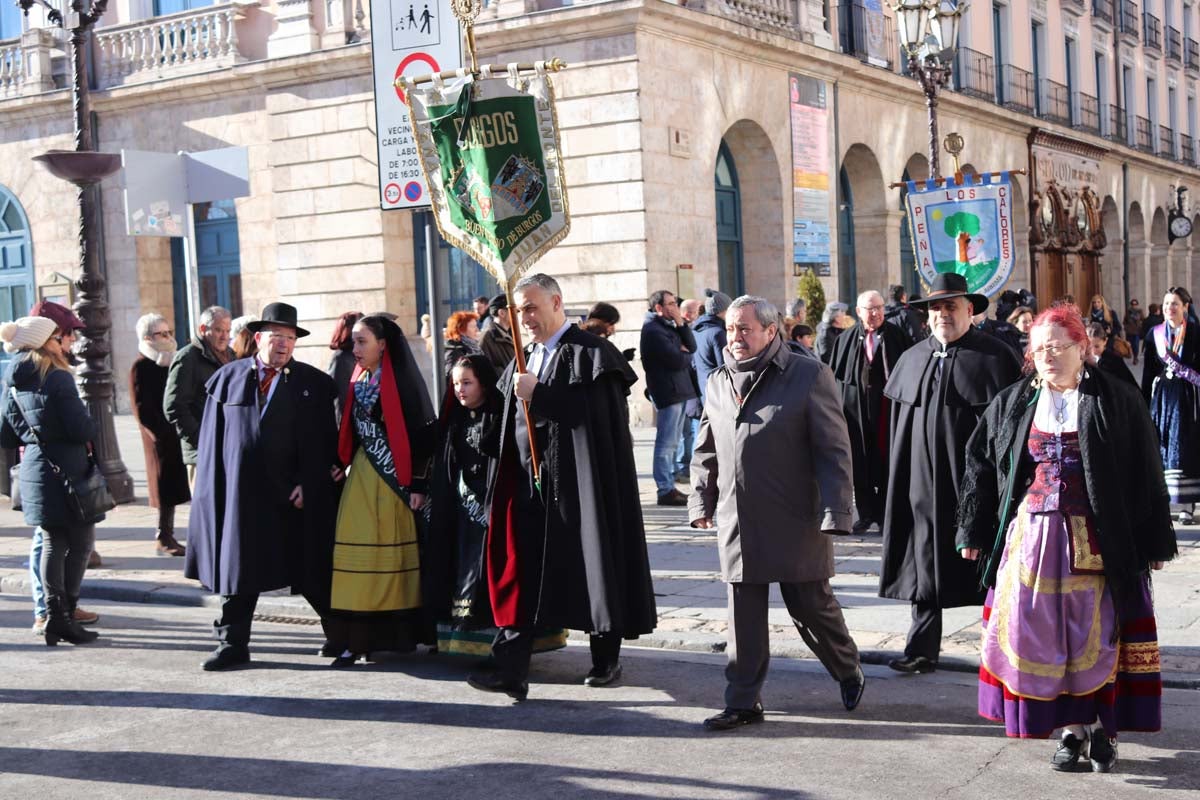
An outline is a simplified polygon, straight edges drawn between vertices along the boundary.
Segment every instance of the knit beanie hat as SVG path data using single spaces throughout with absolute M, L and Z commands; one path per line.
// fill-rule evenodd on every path
M 13 353 L 24 350 L 33 350 L 42 347 L 58 327 L 54 321 L 48 318 L 39 316 L 21 317 L 14 322 L 7 322 L 0 326 L 0 338 L 4 343 L 5 352 Z
M 709 288 L 705 290 L 706 299 L 704 303 L 705 313 L 709 315 L 718 315 L 725 312 L 732 303 L 731 297 L 717 290 Z

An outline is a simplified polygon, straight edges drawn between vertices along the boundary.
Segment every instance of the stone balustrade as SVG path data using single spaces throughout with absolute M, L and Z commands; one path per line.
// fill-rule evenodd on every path
M 259 3 L 237 0 L 178 13 L 100 29 L 95 32 L 95 48 L 100 88 L 104 88 L 166 78 L 227 67 L 246 59 L 240 48 L 237 24 L 245 7 Z
M 0 40 L 0 98 L 12 97 L 22 94 L 26 78 L 25 60 L 20 39 Z
M 797 0 L 687 0 L 686 7 L 707 13 L 728 18 L 758 28 L 778 32 L 794 37 L 800 36 Z
M 0 41 L 0 99 L 4 99 L 50 91 L 60 87 L 52 73 L 52 56 L 57 49 L 60 53 L 60 32 L 52 29 L 32 29 L 23 33 L 21 37 Z

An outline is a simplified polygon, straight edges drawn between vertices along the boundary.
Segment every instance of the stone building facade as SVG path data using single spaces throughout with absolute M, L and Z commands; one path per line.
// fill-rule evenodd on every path
M 850 300 L 862 289 L 917 283 L 897 181 L 928 177 L 926 108 L 901 56 L 890 13 L 869 0 L 840 5 L 809 0 L 592 0 L 494 0 L 483 10 L 477 37 L 484 62 L 562 58 L 571 66 L 555 77 L 573 233 L 538 265 L 561 279 L 573 309 L 604 299 L 622 310 L 621 347 L 635 345 L 647 295 L 661 287 L 692 296 L 708 285 L 783 301 L 794 295 L 798 262 L 815 265 L 829 296 Z M 172 12 L 151 0 L 126 0 L 112 5 L 96 36 L 93 102 L 100 148 L 175 152 L 241 146 L 249 150 L 250 196 L 196 208 L 203 295 L 251 313 L 279 298 L 295 304 L 314 334 L 298 354 L 323 365 L 333 321 L 344 309 L 391 310 L 411 334 L 426 306 L 423 215 L 380 210 L 367 7 L 357 0 L 236 0 Z M 1193 284 L 1200 269 L 1200 247 L 1166 234 L 1178 187 L 1196 182 L 1196 83 L 1200 68 L 1192 3 L 1172 0 L 1168 24 L 1125 1 L 997 2 L 967 11 L 954 84 L 941 94 L 939 127 L 964 136 L 963 171 L 1026 170 L 1013 180 L 1017 261 L 1009 285 L 1033 288 L 1042 298 L 1102 291 L 1115 308 L 1134 295 L 1149 303 L 1171 283 Z M 0 312 L 21 313 L 20 303 L 54 293 L 55 274 L 75 275 L 73 191 L 34 166 L 33 155 L 72 144 L 61 36 L 35 18 L 0 28 L 0 249 Z M 175 317 L 181 296 L 179 240 L 127 237 L 119 179 L 103 183 L 104 255 L 112 305 L 115 374 L 135 358 L 134 320 L 150 309 Z M 439 318 L 496 287 L 461 253 L 440 245 L 435 255 Z

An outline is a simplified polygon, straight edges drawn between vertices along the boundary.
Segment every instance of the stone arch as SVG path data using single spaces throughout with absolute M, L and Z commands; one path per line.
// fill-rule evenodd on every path
M 1165 289 L 1173 280 L 1173 272 L 1167 227 L 1167 215 L 1163 208 L 1160 206 L 1155 208 L 1151 223 L 1149 240 L 1151 247 L 1149 258 L 1149 268 L 1150 290 L 1156 294 L 1162 294 Z
M 1106 298 L 1118 298 L 1124 295 L 1122 275 L 1123 253 L 1124 241 L 1119 209 L 1112 195 L 1106 195 L 1102 201 L 1100 211 L 1101 227 L 1104 232 L 1106 243 L 1105 248 L 1100 256 L 1101 280 L 1101 290 Z
M 771 297 L 787 296 L 791 272 L 791 260 L 785 238 L 783 190 L 780 174 L 780 164 L 769 137 L 759 124 L 746 118 L 732 124 L 722 137 L 736 166 L 741 192 L 741 234 L 745 288 L 748 293 Z M 711 164 L 715 167 L 718 153 L 714 150 Z
M 1135 201 L 1130 204 L 1128 214 L 1128 222 L 1129 240 L 1131 244 L 1135 243 L 1139 244 L 1145 242 L 1145 236 L 1144 217 L 1139 203 Z
M 908 175 L 910 180 L 927 180 L 930 175 L 928 158 L 923 154 L 917 152 L 910 156 L 905 165 L 904 172 Z
M 1129 271 L 1128 278 L 1131 294 L 1147 298 L 1144 302 L 1147 307 L 1151 301 L 1152 293 L 1149 266 L 1151 244 L 1146 240 L 1146 229 L 1143 211 L 1139 203 L 1135 201 L 1129 204 L 1127 220 L 1129 261 L 1128 267 Z
M 1168 245 L 1167 220 L 1166 214 L 1162 207 L 1157 207 L 1154 212 L 1152 220 L 1150 240 L 1152 244 L 1159 245 Z
M 848 302 L 861 291 L 870 288 L 885 289 L 894 255 L 889 249 L 889 230 L 899 224 L 899 215 L 888 209 L 886 189 L 881 167 L 875 153 L 864 144 L 854 143 L 843 156 L 839 178 L 845 186 L 838 220 L 853 229 L 853 259 L 839 258 L 839 292 L 841 299 Z

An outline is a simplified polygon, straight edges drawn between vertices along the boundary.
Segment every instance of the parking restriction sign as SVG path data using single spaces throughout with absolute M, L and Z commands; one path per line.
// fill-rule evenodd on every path
M 408 77 L 459 68 L 462 64 L 462 39 L 459 23 L 453 14 L 450 0 L 371 0 L 372 53 L 381 201 L 383 210 L 429 206 L 428 194 L 418 158 L 403 92 L 395 83 L 400 76 Z

